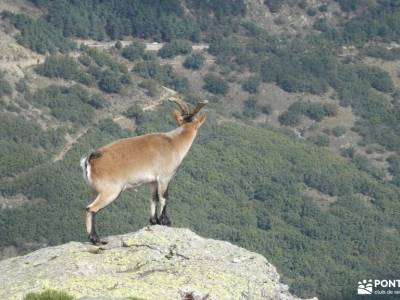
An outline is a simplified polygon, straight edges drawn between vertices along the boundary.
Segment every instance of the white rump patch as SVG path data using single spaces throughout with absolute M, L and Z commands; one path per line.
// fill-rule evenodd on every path
M 83 176 L 85 181 L 89 184 L 91 183 L 90 174 L 91 176 L 91 167 L 89 163 L 87 163 L 88 156 L 85 156 L 80 159 L 80 165 L 83 171 Z

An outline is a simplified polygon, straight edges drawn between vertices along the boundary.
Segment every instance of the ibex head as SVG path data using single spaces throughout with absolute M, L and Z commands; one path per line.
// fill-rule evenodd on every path
M 187 124 L 193 125 L 195 129 L 199 128 L 204 122 L 206 118 L 206 114 L 204 113 L 199 114 L 200 110 L 209 102 L 206 99 L 198 103 L 196 107 L 190 112 L 188 105 L 183 101 L 181 97 L 174 96 L 174 97 L 169 98 L 169 101 L 174 102 L 178 106 L 180 110 L 174 112 L 174 114 L 177 124 L 180 126 Z

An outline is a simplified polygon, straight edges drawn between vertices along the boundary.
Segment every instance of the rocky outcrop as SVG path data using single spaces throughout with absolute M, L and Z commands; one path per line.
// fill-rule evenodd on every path
M 41 249 L 27 255 L 0 261 L 0 299 L 22 299 L 27 292 L 38 292 L 48 289 L 64 290 L 78 299 L 125 299 L 129 297 L 152 300 L 185 299 L 299 299 L 288 292 L 288 287 L 279 282 L 279 275 L 274 267 L 262 256 L 226 242 L 203 238 L 186 229 L 152 226 L 130 234 L 108 237 L 108 245 L 100 247 L 86 243 L 72 242 L 59 246 Z

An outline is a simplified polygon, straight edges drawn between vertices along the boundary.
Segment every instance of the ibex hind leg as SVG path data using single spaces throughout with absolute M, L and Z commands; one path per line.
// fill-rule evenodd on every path
M 87 233 L 89 234 L 88 238 L 92 244 L 106 244 L 107 242 L 100 239 L 96 231 L 95 226 L 95 214 L 108 205 L 116 199 L 120 195 L 120 190 L 115 190 L 111 191 L 100 193 L 90 205 L 86 209 L 86 225 Z
M 163 183 L 159 183 L 158 185 L 159 205 L 159 209 L 158 214 L 159 212 L 158 219 L 158 224 L 163 225 L 170 226 L 171 222 L 168 216 L 167 215 L 167 210 L 168 190 L 169 182 L 165 182 Z
M 157 205 L 159 201 L 158 193 L 157 182 L 153 182 L 151 183 L 150 184 L 151 195 L 150 202 L 150 216 L 149 223 L 152 225 L 158 224 L 157 213 Z

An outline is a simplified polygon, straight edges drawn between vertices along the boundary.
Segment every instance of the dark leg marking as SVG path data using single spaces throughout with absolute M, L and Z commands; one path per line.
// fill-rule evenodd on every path
M 156 203 L 156 208 L 154 216 L 151 216 L 149 220 L 150 224 L 153 225 L 160 224 L 157 217 L 158 211 L 158 206 Z M 152 197 L 154 202 L 158 203 L 159 202 L 158 193 L 158 188 L 156 188 L 153 193 Z
M 167 205 L 168 201 L 169 193 L 168 194 L 169 187 L 167 187 L 166 191 L 165 191 L 163 196 L 166 200 L 166 202 L 161 215 L 159 221 L 161 225 L 171 226 L 171 222 L 168 216 L 167 215 Z
M 93 245 L 106 244 L 107 244 L 107 242 L 100 240 L 100 239 L 96 231 L 95 226 L 95 215 L 97 215 L 93 212 L 88 212 L 92 214 L 91 223 L 92 221 L 91 227 L 91 231 L 88 237 L 90 241 Z

